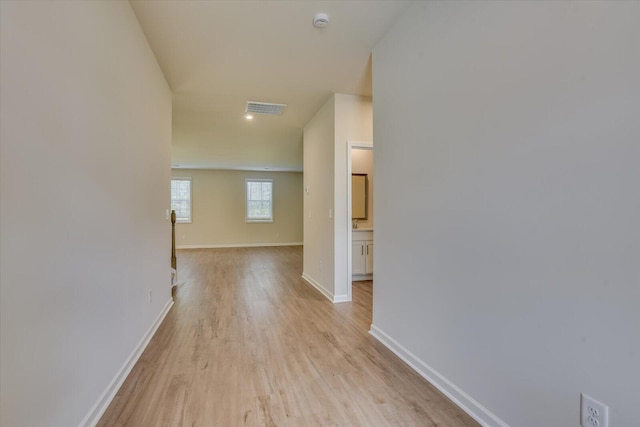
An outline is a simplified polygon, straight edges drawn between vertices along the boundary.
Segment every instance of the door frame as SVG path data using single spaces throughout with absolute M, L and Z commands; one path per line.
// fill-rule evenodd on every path
M 373 150 L 373 142 L 347 141 L 347 173 L 346 177 L 347 187 L 347 208 L 346 223 L 343 225 L 346 227 L 347 241 L 347 301 L 352 301 L 352 219 L 351 221 L 352 213 L 351 199 L 352 195 L 351 181 L 352 167 L 352 149 L 358 149 Z M 374 161 L 374 171 L 375 169 L 375 159 Z

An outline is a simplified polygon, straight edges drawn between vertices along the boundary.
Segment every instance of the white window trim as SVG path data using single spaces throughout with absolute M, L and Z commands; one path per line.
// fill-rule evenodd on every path
M 273 179 L 247 178 L 245 180 L 245 223 L 274 223 L 274 188 Z M 248 193 L 247 188 L 249 182 L 271 182 L 271 219 L 248 219 Z
M 190 207 L 189 211 L 190 213 L 190 217 L 188 220 L 180 219 L 176 218 L 176 223 L 187 224 L 189 224 L 193 222 L 193 184 L 192 177 L 176 177 L 172 176 L 170 180 L 178 180 L 189 181 L 190 183 L 189 187 L 190 191 L 189 199 Z

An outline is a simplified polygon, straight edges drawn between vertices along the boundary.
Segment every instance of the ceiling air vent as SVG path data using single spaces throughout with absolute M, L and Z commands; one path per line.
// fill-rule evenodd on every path
M 247 101 L 246 106 L 246 113 L 251 113 L 271 115 L 282 115 L 283 111 L 287 104 L 281 104 L 267 103 L 261 102 Z

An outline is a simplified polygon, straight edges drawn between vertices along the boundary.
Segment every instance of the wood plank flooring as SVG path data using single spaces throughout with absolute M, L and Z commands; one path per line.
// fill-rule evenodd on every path
M 178 276 L 180 284 L 176 293 L 175 304 L 97 426 L 225 426 L 477 426 L 477 423 L 368 334 L 371 321 L 372 282 L 353 282 L 354 303 L 332 304 L 302 279 L 302 247 L 273 247 L 268 248 L 207 249 L 178 251 Z

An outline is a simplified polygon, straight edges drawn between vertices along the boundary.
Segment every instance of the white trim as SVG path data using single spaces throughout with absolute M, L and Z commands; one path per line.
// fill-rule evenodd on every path
M 327 290 L 312 278 L 305 273 L 303 272 L 302 274 L 302 278 L 310 284 L 316 289 L 323 295 L 332 302 L 334 302 L 334 298 L 333 293 Z
M 175 249 L 206 249 L 229 248 L 254 247 L 265 247 L 288 246 L 302 246 L 304 242 L 284 242 L 280 243 L 251 243 L 229 244 L 213 244 L 191 245 L 177 245 Z
M 157 317 L 129 357 L 103 393 L 88 413 L 80 423 L 78 427 L 94 427 L 99 421 L 132 369 L 136 363 L 167 314 L 174 303 L 173 299 L 169 299 Z
M 509 425 L 503 421 L 485 407 L 475 400 L 452 382 L 409 351 L 383 331 L 372 324 L 369 333 L 406 363 L 459 407 L 484 427 L 509 427 Z
M 351 299 L 348 294 L 344 294 L 342 295 L 335 295 L 332 302 L 335 303 L 351 302 Z
M 186 177 L 182 177 L 172 176 L 171 181 L 175 180 L 180 181 L 189 181 L 189 188 L 190 192 L 189 199 L 189 219 L 178 219 L 176 216 L 176 224 L 191 224 L 193 221 L 193 180 L 191 176 Z M 170 201 L 172 203 L 172 196 Z M 172 210 L 174 209 L 169 209 Z
M 275 187 L 273 178 L 245 178 L 245 223 L 274 223 L 274 189 Z M 249 182 L 254 183 L 262 182 L 271 184 L 270 212 L 270 218 L 249 218 L 249 198 L 248 186 Z
M 330 301 L 334 303 L 350 302 L 351 300 L 346 294 L 340 295 L 335 295 L 331 292 L 326 289 L 316 281 L 305 273 L 302 273 L 302 278 L 310 284 L 321 293 Z
M 373 150 L 373 144 L 369 142 L 347 141 L 347 173 L 346 177 L 347 187 L 347 213 L 346 217 L 347 239 L 347 295 L 348 301 L 352 301 L 352 281 L 354 280 L 352 272 L 352 219 L 351 221 L 352 213 L 351 199 L 352 195 L 351 181 L 352 167 L 352 152 L 353 148 L 356 148 Z

